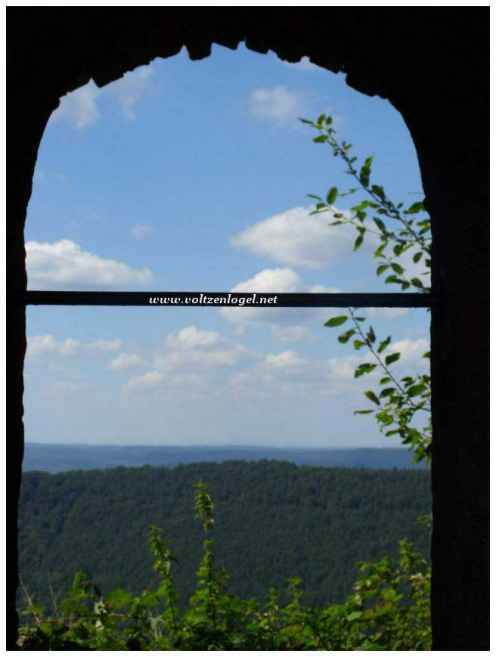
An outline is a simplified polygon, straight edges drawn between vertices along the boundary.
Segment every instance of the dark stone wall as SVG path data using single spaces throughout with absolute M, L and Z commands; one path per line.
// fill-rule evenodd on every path
M 8 7 L 7 12 L 8 183 L 7 246 L 9 316 L 7 329 L 9 429 L 7 441 L 8 551 L 7 627 L 9 647 L 14 650 L 16 630 L 15 593 L 17 582 L 16 522 L 23 447 L 22 367 L 25 349 L 25 312 L 12 301 L 12 293 L 25 289 L 26 281 L 23 231 L 38 146 L 47 120 L 62 95 L 93 79 L 100 87 L 154 58 L 174 55 L 186 44 L 192 60 L 209 56 L 212 42 L 234 49 L 243 40 L 251 50 L 264 53 L 271 49 L 286 61 L 297 61 L 304 55 L 331 72 L 345 71 L 349 85 L 360 92 L 386 98 L 402 113 L 417 148 L 427 202 L 433 221 L 433 284 L 437 302 L 432 314 L 434 437 L 432 476 L 434 525 L 432 548 L 433 574 L 432 607 L 435 650 L 484 650 L 489 648 L 489 557 L 488 534 L 489 477 L 488 394 L 488 139 L 489 8 L 474 7 L 364 7 L 282 8 L 40 7 Z

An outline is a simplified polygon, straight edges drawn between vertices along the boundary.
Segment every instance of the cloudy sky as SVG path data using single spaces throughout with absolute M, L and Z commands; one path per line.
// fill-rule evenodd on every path
M 399 114 L 382 99 L 364 97 L 346 86 L 343 79 L 302 61 L 295 66 L 241 49 L 234 53 L 218 46 L 209 59 L 191 63 L 184 52 L 167 60 L 157 60 L 100 90 L 92 82 L 64 98 L 48 124 L 39 154 L 26 229 L 29 288 L 36 289 L 307 291 L 381 291 L 384 285 L 375 277 L 371 242 L 360 253 L 351 253 L 352 235 L 340 227 L 329 228 L 326 215 L 310 216 L 309 193 L 325 194 L 333 184 L 344 190 L 350 186 L 341 166 L 324 146 L 311 143 L 314 133 L 297 119 L 332 112 L 341 137 L 355 144 L 358 156 L 375 155 L 375 179 L 396 199 L 411 203 L 422 198 L 418 167 L 412 142 Z M 391 446 L 395 443 L 379 434 L 371 418 L 352 416 L 373 380 L 353 381 L 353 366 L 363 360 L 351 347 L 337 344 L 335 331 L 323 327 L 323 322 L 337 311 L 312 309 L 112 308 L 45 308 L 29 308 L 26 372 L 26 433 L 28 441 L 69 443 L 301 445 L 310 446 Z M 381 336 L 389 335 L 405 356 L 397 371 L 424 367 L 420 355 L 427 350 L 428 319 L 425 311 L 372 310 L 365 313 Z M 346 198 L 336 204 L 346 211 Z

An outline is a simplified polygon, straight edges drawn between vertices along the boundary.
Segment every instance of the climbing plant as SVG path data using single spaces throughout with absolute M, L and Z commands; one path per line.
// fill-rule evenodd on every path
M 368 235 L 375 241 L 373 257 L 377 262 L 376 274 L 389 286 L 399 286 L 402 291 L 413 290 L 422 293 L 430 293 L 431 249 L 431 223 L 423 202 L 416 202 L 410 205 L 393 201 L 382 186 L 373 181 L 373 157 L 369 156 L 360 165 L 350 143 L 338 139 L 332 115 L 321 114 L 316 120 L 300 119 L 319 133 L 312 141 L 329 147 L 332 155 L 344 163 L 346 174 L 353 180 L 351 188 L 341 190 L 332 185 L 325 196 L 309 194 L 315 204 L 312 215 L 326 213 L 332 217 L 331 227 L 349 225 L 356 231 L 352 250 L 359 251 Z M 330 318 L 324 326 L 345 329 L 337 338 L 341 344 L 351 343 L 356 351 L 367 351 L 369 358 L 355 368 L 354 375 L 357 379 L 372 373 L 380 373 L 377 385 L 364 393 L 373 407 L 356 410 L 356 414 L 373 414 L 382 432 L 389 436 L 397 436 L 413 453 L 414 461 L 430 460 L 432 429 L 430 405 L 431 393 L 431 380 L 429 372 L 399 376 L 394 369 L 401 357 L 401 352 L 392 350 L 392 335 L 379 337 L 373 326 L 366 327 L 366 316 L 351 307 L 347 313 Z M 359 195 L 359 200 L 346 211 L 336 208 L 338 200 Z M 429 364 L 430 351 L 422 355 Z

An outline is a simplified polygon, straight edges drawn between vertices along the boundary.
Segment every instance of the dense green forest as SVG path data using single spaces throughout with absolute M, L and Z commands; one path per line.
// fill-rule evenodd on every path
M 264 598 L 269 587 L 285 588 L 288 577 L 302 577 L 306 603 L 319 605 L 344 599 L 349 593 L 357 574 L 356 563 L 395 554 L 400 539 L 407 537 L 424 556 L 428 555 L 429 530 L 415 522 L 418 516 L 430 512 L 431 503 L 428 471 L 320 468 L 275 461 L 242 462 L 231 461 L 219 464 L 199 463 L 167 468 L 149 467 L 67 472 L 59 474 L 32 472 L 24 474 L 20 510 L 20 571 L 23 584 L 36 600 L 51 604 L 51 588 L 55 598 L 67 589 L 76 571 L 82 569 L 95 581 L 104 593 L 121 586 L 136 593 L 158 584 L 146 546 L 150 524 L 161 527 L 179 561 L 174 571 L 181 602 L 185 602 L 194 590 L 196 569 L 201 556 L 201 529 L 192 514 L 192 491 L 194 483 L 201 480 L 206 483 L 216 502 L 215 524 L 211 533 L 216 545 L 217 562 L 232 575 L 227 589 L 243 597 Z

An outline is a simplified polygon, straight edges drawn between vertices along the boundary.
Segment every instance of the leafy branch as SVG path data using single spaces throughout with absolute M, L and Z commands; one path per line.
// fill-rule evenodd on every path
M 300 119 L 320 133 L 312 141 L 330 146 L 334 157 L 340 158 L 345 163 L 345 171 L 359 185 L 340 193 L 336 185 L 330 188 L 325 198 L 314 194 L 307 195 L 316 201 L 315 208 L 310 214 L 331 213 L 334 219 L 330 226 L 350 225 L 358 232 L 353 245 L 354 252 L 361 247 L 368 232 L 379 242 L 372 257 L 380 261 L 375 274 L 380 277 L 388 272 L 383 282 L 401 286 L 402 291 L 412 287 L 423 293 L 430 292 L 431 246 L 430 219 L 422 202 L 417 202 L 405 208 L 403 203 L 394 203 L 382 187 L 371 181 L 373 156 L 366 157 L 361 167 L 357 167 L 351 144 L 338 141 L 331 116 L 321 114 L 316 121 Z M 324 326 L 339 327 L 351 320 L 351 327 L 337 337 L 340 344 L 347 344 L 352 337 L 355 350 L 367 348 L 375 362 L 361 362 L 353 372 L 356 379 L 380 369 L 384 372 L 379 381 L 380 390 L 367 390 L 364 394 L 375 407 L 356 411 L 356 414 L 374 414 L 380 428 L 387 436 L 397 435 L 414 453 L 414 461 L 430 460 L 432 429 L 430 410 L 431 383 L 429 374 L 397 377 L 390 367 L 402 358 L 400 350 L 389 354 L 391 335 L 378 342 L 374 328 L 370 326 L 366 333 L 362 327 L 365 317 L 359 317 L 351 307 L 347 314 L 329 319 Z M 337 199 L 352 195 L 360 191 L 367 196 L 345 212 L 335 208 Z M 418 268 L 423 265 L 426 270 L 419 274 L 408 273 L 405 261 L 399 259 L 411 248 L 414 252 L 410 261 Z M 422 427 L 415 426 L 415 418 L 418 412 L 428 413 L 428 422 Z M 422 355 L 430 361 L 430 352 Z
M 376 272 L 379 277 L 390 271 L 384 283 L 400 285 L 403 290 L 413 287 L 424 293 L 430 292 L 430 282 L 424 278 L 430 275 L 431 261 L 431 223 L 423 202 L 416 202 L 405 208 L 403 203 L 396 203 L 391 200 L 382 186 L 375 184 L 371 181 L 373 156 L 367 157 L 360 168 L 356 167 L 357 157 L 352 154 L 352 145 L 344 141 L 339 142 L 333 124 L 333 118 L 322 113 L 316 121 L 301 119 L 303 123 L 310 125 L 320 133 L 313 141 L 330 147 L 334 157 L 340 158 L 345 164 L 345 172 L 353 178 L 359 185 L 340 193 L 336 185 L 330 188 L 325 198 L 315 194 L 308 194 L 309 198 L 317 201 L 311 214 L 331 213 L 335 221 L 329 225 L 334 226 L 347 224 L 354 227 L 357 233 L 353 248 L 356 252 L 362 245 L 366 234 L 374 235 L 379 242 L 373 256 L 381 262 Z M 348 213 L 338 211 L 334 204 L 338 199 L 352 195 L 361 190 L 368 197 L 351 207 Z M 397 259 L 411 249 L 415 251 L 412 257 L 412 263 L 418 266 L 424 265 L 425 271 L 418 275 L 409 276 L 403 263 Z

